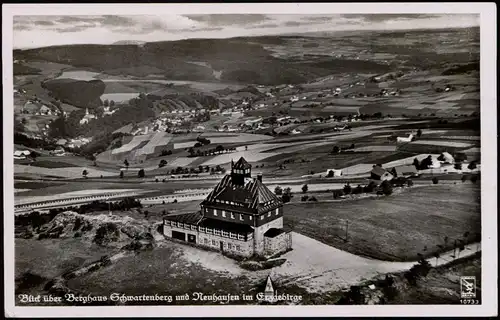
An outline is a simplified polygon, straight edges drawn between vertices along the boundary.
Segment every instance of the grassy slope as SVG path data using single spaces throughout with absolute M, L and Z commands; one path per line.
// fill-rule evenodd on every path
M 414 188 L 397 195 L 393 195 L 377 199 L 364 199 L 353 201 L 293 204 L 285 206 L 285 223 L 298 232 L 339 248 L 358 254 L 385 260 L 404 261 L 416 260 L 418 252 L 428 256 L 437 249 L 436 245 L 444 245 L 444 237 L 447 236 L 451 239 L 458 239 L 467 231 L 473 234 L 480 231 L 480 204 L 478 200 L 479 192 L 477 187 L 469 183 L 457 185 L 442 185 Z M 349 220 L 348 243 L 344 243 L 345 231 L 345 220 Z M 428 248 L 425 252 L 424 246 Z

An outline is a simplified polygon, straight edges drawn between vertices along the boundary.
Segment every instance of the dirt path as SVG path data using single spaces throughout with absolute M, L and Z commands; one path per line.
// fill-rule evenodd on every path
M 282 265 L 273 269 L 252 272 L 240 268 L 236 262 L 217 253 L 179 244 L 175 244 L 183 249 L 183 258 L 193 263 L 199 264 L 209 269 L 220 272 L 225 272 L 230 277 L 245 276 L 256 281 L 265 279 L 269 273 L 278 286 L 291 285 L 295 284 L 311 292 L 322 292 L 342 289 L 382 274 L 397 272 L 408 270 L 418 262 L 393 262 L 370 259 L 355 255 L 327 245 L 305 236 L 294 232 L 292 236 L 293 250 L 282 256 L 288 260 Z M 477 250 L 481 250 L 480 243 L 466 245 L 466 250 L 461 253 L 460 258 L 474 254 Z M 441 255 L 438 261 L 438 266 L 453 261 L 452 251 Z M 428 259 L 432 266 L 436 266 L 436 258 Z
M 293 233 L 293 250 L 282 256 L 288 260 L 282 266 L 272 269 L 271 274 L 272 278 L 286 284 L 296 284 L 305 288 L 309 291 L 314 292 L 341 289 L 373 277 L 379 274 L 398 272 L 410 269 L 417 262 L 393 262 L 370 259 L 355 255 L 327 245 L 305 236 L 297 233 Z M 472 254 L 481 249 L 480 244 L 475 243 L 466 246 L 466 250 L 461 253 L 460 257 L 464 257 Z M 453 251 L 442 254 L 438 261 L 438 266 L 453 261 Z M 436 266 L 436 258 L 428 259 L 432 266 Z

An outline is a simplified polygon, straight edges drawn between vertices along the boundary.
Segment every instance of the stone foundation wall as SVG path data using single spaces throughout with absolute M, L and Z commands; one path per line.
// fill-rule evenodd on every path
M 264 233 L 270 229 L 271 228 L 276 228 L 280 229 L 283 228 L 283 217 L 279 218 L 259 227 L 254 228 L 254 250 L 256 254 L 260 255 L 264 255 L 265 247 L 265 240 Z
M 249 239 L 248 241 L 239 240 L 205 233 L 187 229 L 163 225 L 163 232 L 166 237 L 172 238 L 172 231 L 182 232 L 186 234 L 186 240 L 188 237 L 188 235 L 196 235 L 196 245 L 209 248 L 214 250 L 221 251 L 220 241 L 223 243 L 223 252 L 229 253 L 235 255 L 245 257 L 249 257 L 253 255 L 253 239 Z
M 286 251 L 292 247 L 292 236 L 290 232 L 285 232 L 273 238 L 271 238 L 265 237 L 264 248 L 264 252 L 267 256 L 276 254 L 282 252 Z

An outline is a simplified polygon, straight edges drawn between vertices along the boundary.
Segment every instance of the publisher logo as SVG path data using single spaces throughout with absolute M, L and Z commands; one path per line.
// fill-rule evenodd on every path
M 462 298 L 470 299 L 476 297 L 476 278 L 473 276 L 464 276 L 460 278 L 461 299 Z

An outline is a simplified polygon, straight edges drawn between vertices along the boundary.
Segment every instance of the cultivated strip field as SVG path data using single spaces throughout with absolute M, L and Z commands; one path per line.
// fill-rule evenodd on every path
M 134 136 L 130 142 L 118 148 L 112 150 L 111 154 L 117 154 L 122 153 L 129 152 L 133 150 L 139 146 L 142 143 L 149 140 L 151 136 L 152 135 L 140 135 L 138 136 Z

